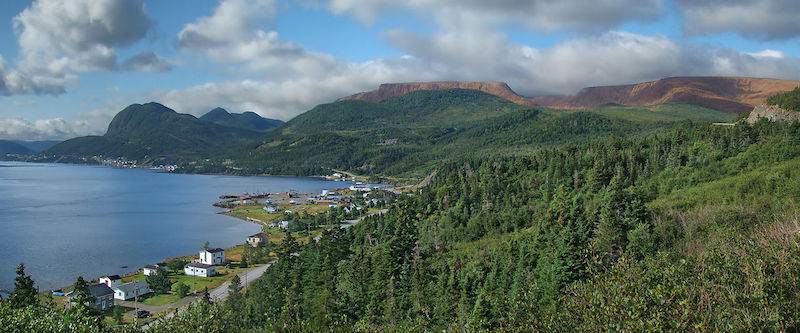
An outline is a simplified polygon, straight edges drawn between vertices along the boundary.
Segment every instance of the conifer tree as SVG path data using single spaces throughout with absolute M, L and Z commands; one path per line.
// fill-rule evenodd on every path
M 14 308 L 23 308 L 27 306 L 38 304 L 38 291 L 34 286 L 34 282 L 30 276 L 25 274 L 24 268 L 24 264 L 20 263 L 16 270 L 16 276 L 14 284 L 15 288 L 10 298 L 11 306 Z

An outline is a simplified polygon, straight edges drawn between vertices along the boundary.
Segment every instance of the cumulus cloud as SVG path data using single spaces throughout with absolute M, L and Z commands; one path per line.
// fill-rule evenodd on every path
M 678 0 L 678 6 L 683 12 L 685 17 L 684 28 L 685 32 L 690 35 L 711 34 L 730 32 L 734 32 L 748 38 L 763 40 L 773 40 L 800 37 L 800 2 L 793 0 L 707 0 L 703 1 L 687 0 Z
M 4 118 L 0 116 L 0 138 L 23 140 L 62 140 L 74 137 L 90 134 L 101 134 L 94 130 L 88 122 L 84 121 L 66 121 L 60 118 L 44 119 L 31 122 L 19 117 Z
M 383 0 L 330 0 L 327 6 L 336 14 L 349 14 L 367 24 L 372 24 L 381 15 L 393 9 L 407 9 L 427 14 L 432 13 L 441 23 L 447 22 L 464 26 L 473 25 L 482 25 L 487 23 L 504 24 L 515 22 L 536 30 L 553 31 L 564 29 L 583 31 L 597 31 L 612 28 L 630 21 L 648 21 L 657 18 L 662 8 L 661 0 L 604 0 L 592 1 L 590 6 L 584 0 L 504 0 L 496 1 L 474 0 L 415 0 L 405 1 Z
M 214 107 L 221 106 L 233 112 L 253 111 L 265 117 L 284 120 L 288 120 L 300 113 L 320 103 L 333 101 L 337 98 L 360 91 L 374 89 L 379 83 L 403 81 L 419 81 L 434 80 L 440 78 L 436 71 L 414 58 L 405 57 L 396 59 L 380 59 L 357 63 L 340 62 L 323 74 L 299 76 L 293 79 L 279 80 L 248 80 L 207 83 L 184 89 L 152 92 L 150 98 L 173 108 L 178 112 L 202 115 Z
M 375 89 L 380 83 L 395 82 L 445 80 L 503 81 L 524 95 L 571 94 L 586 86 L 633 83 L 673 76 L 710 75 L 737 75 L 797 79 L 800 65 L 797 59 L 774 50 L 749 53 L 723 49 L 707 49 L 673 41 L 663 36 L 649 36 L 620 31 L 613 31 L 570 39 L 548 48 L 535 48 L 511 41 L 501 29 L 483 23 L 471 26 L 463 23 L 473 21 L 473 16 L 529 15 L 532 10 L 538 15 L 550 15 L 550 20 L 567 22 L 591 14 L 584 11 L 571 12 L 567 9 L 578 4 L 568 1 L 561 3 L 545 1 L 523 2 L 508 1 L 490 5 L 478 0 L 452 1 L 413 0 L 405 3 L 408 8 L 427 8 L 435 13 L 439 29 L 433 33 L 421 34 L 395 28 L 385 34 L 387 42 L 406 55 L 400 57 L 357 62 L 338 59 L 329 54 L 307 50 L 303 46 L 281 39 L 276 31 L 265 31 L 258 27 L 271 19 L 275 11 L 267 10 L 269 17 L 235 16 L 230 13 L 249 13 L 254 10 L 239 0 L 223 1 L 212 15 L 187 25 L 179 35 L 179 40 L 190 32 L 199 34 L 207 30 L 216 34 L 190 40 L 206 42 L 186 45 L 186 52 L 200 52 L 216 64 L 226 65 L 235 70 L 243 66 L 247 69 L 246 79 L 201 84 L 185 89 L 152 92 L 152 99 L 174 107 L 177 111 L 201 115 L 217 105 L 232 110 L 252 110 L 266 117 L 287 120 L 316 105 L 361 91 Z M 335 11 L 365 18 L 397 3 L 385 1 L 357 2 L 334 0 L 329 3 Z M 638 18 L 648 18 L 661 4 L 656 2 L 599 1 L 597 12 L 610 8 L 625 12 L 621 7 L 643 8 Z M 592 21 L 592 27 L 614 25 L 632 18 L 628 16 Z M 234 22 L 231 32 L 219 32 L 214 29 L 201 29 L 203 24 L 222 25 L 228 20 Z M 556 28 L 555 23 L 538 22 L 541 29 Z M 591 27 L 573 25 L 577 30 Z
M 229 0 L 221 2 L 214 12 L 212 16 L 199 18 L 194 22 L 186 25 L 178 34 L 178 47 L 192 49 L 202 49 L 230 44 L 250 39 L 256 34 L 260 26 L 270 23 L 274 19 L 276 12 L 274 0 Z
M 145 37 L 154 23 L 147 15 L 142 0 L 37 0 L 13 19 L 13 25 L 19 41 L 19 58 L 13 69 L 3 71 L 0 86 L 2 94 L 57 94 L 65 92 L 64 85 L 77 80 L 76 72 L 103 71 L 118 70 L 117 57 L 115 48 L 129 46 Z
M 152 52 L 143 52 L 130 58 L 121 64 L 121 69 L 128 71 L 151 72 L 166 72 L 172 69 L 172 65 L 165 59 L 158 56 Z

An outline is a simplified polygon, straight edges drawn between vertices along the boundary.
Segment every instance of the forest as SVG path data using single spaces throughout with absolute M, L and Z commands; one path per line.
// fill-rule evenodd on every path
M 200 302 L 149 329 L 156 332 L 227 331 L 500 331 L 667 330 L 797 330 L 800 307 L 800 224 L 796 205 L 800 191 L 800 123 L 770 122 L 763 120 L 752 125 L 716 126 L 703 122 L 686 121 L 669 130 L 624 138 L 612 135 L 580 144 L 569 144 L 536 151 L 525 156 L 478 158 L 446 163 L 428 186 L 398 198 L 386 214 L 367 218 L 349 230 L 326 231 L 319 241 L 300 245 L 290 233 L 277 250 L 279 260 L 249 288 L 222 302 Z M 0 324 L 4 327 L 35 327 L 23 325 L 85 325 L 89 331 L 137 331 L 131 327 L 109 328 L 63 309 L 42 306 L 14 307 L 5 301 L 0 307 Z

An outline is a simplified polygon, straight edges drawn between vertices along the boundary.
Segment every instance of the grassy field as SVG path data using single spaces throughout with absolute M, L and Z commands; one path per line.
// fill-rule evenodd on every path
M 561 114 L 580 111 L 587 111 L 596 112 L 605 115 L 635 121 L 663 121 L 667 122 L 680 121 L 686 119 L 690 119 L 696 121 L 721 122 L 730 122 L 735 120 L 736 115 L 729 113 L 691 104 L 683 103 L 668 103 L 656 105 L 631 107 L 627 106 L 610 105 L 583 110 L 548 110 L 548 112 L 555 114 Z

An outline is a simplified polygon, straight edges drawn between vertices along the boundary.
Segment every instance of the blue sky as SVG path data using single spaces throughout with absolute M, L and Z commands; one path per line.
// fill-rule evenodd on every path
M 287 120 L 318 104 L 391 82 L 450 80 L 505 81 L 521 95 L 573 94 L 582 87 L 643 82 L 671 76 L 704 76 L 709 75 L 766 77 L 797 80 L 800 75 L 800 4 L 795 0 L 494 0 L 212 0 L 7 0 L 0 5 L 0 139 L 64 139 L 80 135 L 102 134 L 114 114 L 129 104 L 157 101 L 180 112 L 200 115 L 219 105 L 233 112 L 254 111 L 266 117 Z

